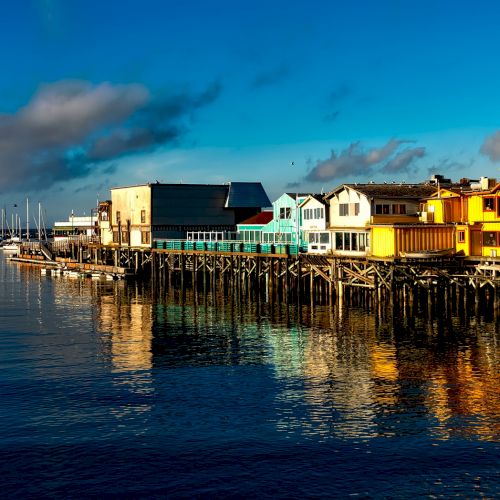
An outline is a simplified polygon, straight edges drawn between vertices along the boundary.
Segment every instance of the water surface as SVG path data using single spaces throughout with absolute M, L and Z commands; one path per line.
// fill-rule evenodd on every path
M 410 317 L 398 311 L 369 312 L 360 308 L 287 305 L 249 299 L 238 303 L 229 294 L 152 290 L 148 283 L 105 282 L 41 276 L 39 268 L 9 263 L 0 256 L 0 482 L 4 497 L 138 497 L 145 498 L 240 497 L 287 498 L 320 497 L 448 497 L 456 495 L 493 498 L 500 495 L 500 389 L 500 336 L 496 315 L 487 311 L 477 316 L 461 314 L 433 319 L 416 309 Z

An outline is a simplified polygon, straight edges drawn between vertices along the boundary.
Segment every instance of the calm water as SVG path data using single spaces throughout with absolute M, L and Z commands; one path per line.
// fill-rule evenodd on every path
M 448 497 L 457 495 L 492 498 L 500 496 L 500 329 L 492 315 L 429 320 L 419 313 L 412 319 L 389 313 L 378 315 L 358 309 L 308 308 L 248 301 L 242 305 L 223 295 L 159 294 L 138 283 L 84 281 L 40 275 L 40 269 L 8 263 L 0 255 L 0 481 L 2 497 L 139 497 L 143 498 L 242 497 L 292 498 L 317 497 Z

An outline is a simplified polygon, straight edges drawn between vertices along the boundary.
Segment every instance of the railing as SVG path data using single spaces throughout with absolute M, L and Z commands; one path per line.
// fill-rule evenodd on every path
M 168 240 L 158 239 L 153 241 L 152 248 L 163 250 L 203 251 L 232 253 L 236 252 L 241 253 L 268 254 L 277 254 L 296 255 L 300 252 L 298 246 L 294 244 L 281 244 L 261 243 L 237 241 L 233 240 L 210 241 L 174 240 Z M 307 247 L 300 247 L 301 252 L 307 251 Z

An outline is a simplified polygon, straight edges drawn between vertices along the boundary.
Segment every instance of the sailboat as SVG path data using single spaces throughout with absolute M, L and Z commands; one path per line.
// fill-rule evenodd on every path
M 10 228 L 5 216 L 5 209 L 2 209 L 2 238 L 4 235 L 4 222 L 7 226 L 8 232 L 11 236 L 7 239 L 1 239 L 3 240 L 0 244 L 0 249 L 9 252 L 19 252 L 21 247 L 22 239 L 22 230 L 21 217 L 16 213 L 14 222 L 14 214 L 12 214 L 12 227 Z M 29 201 L 27 197 L 26 202 L 26 236 L 28 242 L 30 240 L 29 223 Z

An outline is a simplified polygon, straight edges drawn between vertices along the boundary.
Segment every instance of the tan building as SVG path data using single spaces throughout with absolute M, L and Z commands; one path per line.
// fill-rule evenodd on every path
M 116 245 L 136 247 L 151 247 L 154 240 L 163 239 L 185 239 L 188 232 L 227 231 L 235 231 L 238 223 L 261 212 L 262 208 L 272 205 L 260 183 L 232 182 L 223 185 L 203 184 L 165 184 L 157 183 L 115 188 L 111 188 L 111 201 L 102 203 L 99 210 L 101 243 L 105 245 Z

